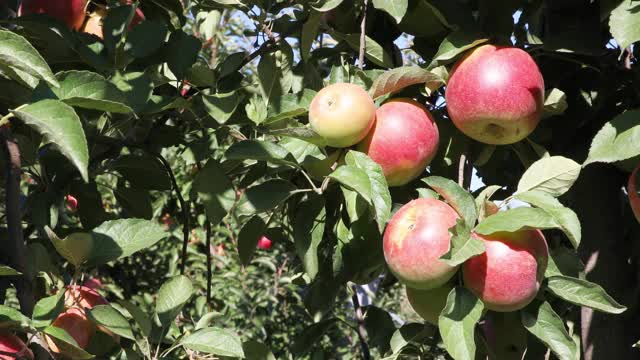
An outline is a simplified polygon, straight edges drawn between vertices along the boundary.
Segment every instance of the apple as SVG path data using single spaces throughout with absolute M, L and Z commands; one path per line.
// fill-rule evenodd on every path
M 429 323 L 437 326 L 440 313 L 446 304 L 448 295 L 454 287 L 452 283 L 446 283 L 446 284 L 437 288 L 428 290 L 422 290 L 406 287 L 406 294 L 409 302 L 416 313 Z
M 72 195 L 67 195 L 65 199 L 66 200 L 66 204 L 69 209 L 73 211 L 76 211 L 78 208 L 78 202 L 77 198 Z
M 511 47 L 500 47 L 492 45 L 485 45 L 477 48 L 457 63 L 453 69 L 447 85 L 445 95 L 447 108 L 450 118 L 458 129 L 468 136 L 483 143 L 499 145 L 515 143 L 527 137 L 536 127 L 539 122 L 544 107 L 544 80 L 533 58 L 523 50 Z
M 32 352 L 20 338 L 10 333 L 0 333 L 0 360 L 30 359 L 34 359 L 34 356 Z M 7 353 L 13 355 L 5 355 L 1 353 Z
M 83 311 L 77 308 L 70 308 L 59 315 L 53 323 L 52 326 L 64 329 L 76 342 L 79 348 L 86 348 L 96 330 L 95 325 L 88 319 Z M 52 352 L 57 353 L 61 353 L 61 350 L 50 336 L 45 336 L 48 344 Z
M 375 119 L 376 109 L 374 102 L 367 92 L 358 85 L 346 83 L 336 83 L 328 86 L 319 91 L 314 97 L 309 107 L 309 121 L 313 130 L 324 139 L 329 146 L 340 148 L 352 146 L 364 139 L 367 134 L 372 127 Z
M 92 288 L 84 286 L 75 286 L 67 286 L 65 293 L 65 306 L 70 307 L 77 307 L 91 309 L 98 305 L 105 305 L 110 304 L 105 298 Z
M 272 241 L 268 238 L 266 236 L 262 236 L 259 240 L 257 244 L 257 248 L 261 249 L 266 250 L 270 249 L 272 246 Z
M 101 8 L 95 12 L 89 15 L 81 30 L 82 32 L 92 34 L 103 40 L 103 21 L 106 14 L 106 10 Z
M 86 9 L 88 0 L 23 0 L 18 9 L 18 16 L 33 14 L 46 14 L 64 22 L 69 27 L 75 30 L 79 30 L 82 26 L 84 22 Z
M 463 264 L 463 277 L 465 286 L 483 301 L 487 309 L 499 312 L 509 312 L 521 309 L 530 303 L 538 293 L 548 262 L 548 246 L 543 234 L 540 230 L 524 230 L 511 233 L 502 232 L 489 235 L 471 234 L 476 238 L 482 240 L 486 249 L 485 253 L 471 258 Z
M 135 13 L 133 18 L 129 26 L 129 30 L 130 30 L 141 22 L 146 19 L 144 14 L 140 8 L 136 7 Z M 132 0 L 120 0 L 120 4 L 123 5 L 131 5 L 135 2 Z
M 90 278 L 85 281 L 84 280 L 83 287 L 85 287 L 94 290 L 96 290 L 103 287 L 102 281 L 96 278 Z
M 397 277 L 399 281 L 412 288 L 427 290 L 436 288 L 443 285 L 455 274 L 458 267 L 450 266 L 438 258 L 450 250 L 450 238 L 449 229 L 455 225 L 459 216 L 453 208 L 441 201 L 429 198 L 420 198 L 407 203 L 392 217 L 384 233 L 383 242 L 384 257 L 391 272 Z
M 628 191 L 629 201 L 634 214 L 638 222 L 640 222 L 640 178 L 638 177 L 638 173 L 640 168 L 639 164 L 633 171 L 629 179 L 628 187 Z
M 358 146 L 358 150 L 364 152 L 381 166 L 389 186 L 399 186 L 404 185 L 419 176 L 434 157 L 438 149 L 439 135 L 437 126 L 428 110 L 421 104 L 410 99 L 394 99 L 383 104 L 376 112 L 376 118 L 374 126 L 365 139 Z

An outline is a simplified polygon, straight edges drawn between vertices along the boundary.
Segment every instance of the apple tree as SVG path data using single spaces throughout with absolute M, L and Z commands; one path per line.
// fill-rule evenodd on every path
M 0 0 L 0 250 L 0 359 L 276 359 L 603 359 L 634 359 L 640 356 L 639 300 L 640 166 L 640 3 L 634 0 L 572 1 L 519 0 Z

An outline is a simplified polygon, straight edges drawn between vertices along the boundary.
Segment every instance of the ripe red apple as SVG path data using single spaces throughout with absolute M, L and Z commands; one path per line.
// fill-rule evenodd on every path
M 408 300 L 415 312 L 423 318 L 427 322 L 437 326 L 440 313 L 446 304 L 448 295 L 454 287 L 451 283 L 448 283 L 438 288 L 427 290 L 422 290 L 406 287 L 406 292 Z
M 83 283 L 83 287 L 90 288 L 88 289 L 96 290 L 100 288 L 102 288 L 103 284 L 102 284 L 101 280 L 100 280 L 96 278 L 89 278 Z
M 373 125 L 375 117 L 376 109 L 374 102 L 366 91 L 358 85 L 346 83 L 328 85 L 317 93 L 310 104 L 309 113 L 309 121 L 313 130 L 327 141 L 327 145 L 340 148 L 349 147 L 361 141 L 367 134 Z
M 86 348 L 96 330 L 95 325 L 88 319 L 83 311 L 77 308 L 70 308 L 58 316 L 52 325 L 52 326 L 64 329 L 76 342 L 80 348 Z M 48 344 L 52 352 L 60 354 L 61 350 L 56 344 L 54 340 L 49 336 L 45 336 Z
M 76 307 L 92 309 L 94 307 L 98 305 L 106 305 L 110 303 L 101 295 L 93 289 L 85 286 L 67 286 L 65 293 L 65 306 L 70 307 Z
M 77 198 L 72 195 L 67 195 L 65 199 L 66 200 L 66 204 L 69 209 L 73 211 L 77 210 L 78 206 L 78 202 Z
M 449 115 L 456 127 L 466 135 L 478 141 L 489 144 L 511 144 L 526 138 L 536 127 L 539 122 L 544 103 L 544 80 L 535 62 L 529 54 L 518 48 L 485 45 L 477 48 L 461 60 L 453 69 L 446 88 L 446 102 Z
M 46 14 L 62 21 L 70 27 L 71 29 L 78 30 L 82 27 L 85 17 L 85 13 L 88 0 L 23 0 L 20 5 L 18 11 L 18 16 L 33 14 Z
M 483 241 L 487 252 L 471 258 L 463 264 L 463 272 L 464 284 L 484 302 L 486 308 L 500 312 L 516 311 L 528 305 L 535 297 L 543 280 L 548 261 L 548 247 L 543 234 L 538 230 L 525 230 L 511 233 L 496 233 L 488 236 L 475 234 L 473 236 Z
M 389 268 L 399 281 L 410 287 L 426 290 L 436 288 L 443 285 L 456 273 L 457 267 L 453 267 L 438 259 L 450 249 L 450 238 L 449 229 L 455 225 L 458 214 L 447 204 L 438 200 L 427 198 L 420 198 L 405 204 L 391 219 L 384 233 L 383 244 L 384 255 Z
M 404 185 L 419 176 L 434 157 L 438 149 L 439 135 L 437 126 L 428 110 L 422 105 L 410 99 L 394 99 L 383 104 L 376 112 L 376 120 L 373 128 L 365 139 L 358 146 L 358 150 L 364 152 L 381 166 L 389 185 L 394 186 Z
M 638 173 L 640 169 L 640 165 L 638 165 L 633 171 L 629 179 L 628 187 L 628 191 L 629 201 L 634 214 L 639 223 L 640 221 L 640 178 L 638 177 Z
M 12 354 L 12 356 L 0 354 L 0 360 L 15 360 L 16 358 L 29 359 L 34 359 L 34 356 L 32 352 L 20 338 L 10 333 L 0 333 L 0 352 L 5 353 Z
M 272 245 L 272 241 L 268 238 L 266 236 L 262 236 L 259 240 L 257 244 L 257 248 L 261 249 L 266 250 L 270 249 Z
M 141 9 L 137 7 L 133 18 L 129 26 L 129 30 L 130 30 L 141 22 L 146 19 L 144 14 Z M 135 2 L 132 0 L 120 0 L 120 4 L 123 5 L 131 5 Z

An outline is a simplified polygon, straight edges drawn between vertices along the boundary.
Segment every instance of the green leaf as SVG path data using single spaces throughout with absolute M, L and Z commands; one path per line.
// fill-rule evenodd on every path
M 579 219 L 573 210 L 563 206 L 559 201 L 546 193 L 544 193 L 537 191 L 530 191 L 514 195 L 514 197 L 519 200 L 526 202 L 538 208 L 543 210 L 558 224 L 560 229 L 565 233 L 575 248 L 579 246 L 581 239 L 581 227 Z
M 555 295 L 569 302 L 577 305 L 591 308 L 602 312 L 614 314 L 619 314 L 625 311 L 626 307 L 618 303 L 610 296 L 606 292 L 603 288 L 596 284 L 588 281 L 576 278 L 564 276 L 553 276 L 548 279 L 547 287 Z
M 562 320 L 555 312 L 549 303 L 545 302 L 544 303 L 534 302 L 521 311 L 521 317 L 524 327 L 546 345 L 561 360 L 574 360 L 578 358 L 580 351 L 567 331 Z
M 135 187 L 153 190 L 169 190 L 172 188 L 170 176 L 160 160 L 155 156 L 144 154 L 126 154 L 119 157 L 112 161 L 108 164 L 109 168 L 118 172 Z
M 486 235 L 492 234 L 496 232 L 515 232 L 520 230 L 543 229 L 551 229 L 553 228 L 562 229 L 562 226 L 548 213 L 544 209 L 535 208 L 521 207 L 518 208 L 502 211 L 488 217 L 478 224 L 474 231 L 481 234 Z
M 476 346 L 474 337 L 476 324 L 481 318 L 484 306 L 482 302 L 467 289 L 462 287 L 457 287 L 448 294 L 447 302 L 438 319 L 438 325 L 443 342 L 448 353 L 456 360 L 475 360 Z
M 112 83 L 99 74 L 87 71 L 77 71 L 67 71 L 55 74 L 60 83 L 58 88 L 53 88 L 41 83 L 34 91 L 33 97 L 37 100 L 48 99 L 60 100 L 71 106 L 95 110 L 118 113 L 130 113 L 134 111 L 126 103 L 126 99 L 123 93 Z
M 0 305 L 0 329 L 13 328 L 25 328 L 29 326 L 30 319 L 22 314 L 18 310 L 8 306 L 4 305 Z
M 47 226 L 45 226 L 45 230 L 50 240 L 59 254 L 77 268 L 90 258 L 93 247 L 93 236 L 89 233 L 72 233 L 62 240 Z
M 262 56 L 257 68 L 257 72 L 262 98 L 265 104 L 270 104 L 270 103 L 284 94 L 281 86 L 280 79 L 282 75 L 282 72 L 277 65 L 274 55 L 270 54 Z
M 424 324 L 414 323 L 409 323 L 404 325 L 395 331 L 390 340 L 390 344 L 391 350 L 393 354 L 398 354 L 410 343 L 419 341 L 424 338 L 428 335 L 428 331 Z
M 534 190 L 540 192 L 546 193 L 554 197 L 557 197 L 567 192 L 577 179 L 580 173 L 581 165 L 570 159 L 560 156 L 553 156 L 549 157 L 545 157 L 533 163 L 522 176 L 518 184 L 517 193 L 521 193 Z
M 109 330 L 115 334 L 128 339 L 136 340 L 131 329 L 131 327 L 128 321 L 120 312 L 110 305 L 98 305 L 87 311 L 89 318 L 99 325 Z
M 473 34 L 466 33 L 461 31 L 455 31 L 448 35 L 442 42 L 439 47 L 437 52 L 429 66 L 431 68 L 452 62 L 457 56 L 470 49 L 488 41 L 486 38 L 482 39 Z
M 611 33 L 618 44 L 622 52 L 630 45 L 640 40 L 640 13 L 638 10 L 638 2 L 631 0 L 623 0 L 611 13 L 609 20 L 609 25 Z
M 249 219 L 249 221 L 243 225 L 238 235 L 238 251 L 241 262 L 244 266 L 248 266 L 256 249 L 257 244 L 262 235 L 263 236 L 266 229 L 266 223 L 258 216 L 254 216 Z
M 60 291 L 58 294 L 40 299 L 35 305 L 32 316 L 33 322 L 33 326 L 38 329 L 42 329 L 48 326 L 56 319 L 58 315 L 64 311 L 64 292 Z
M 2 265 L 0 265 L 0 276 L 14 276 L 21 275 L 21 273 L 8 266 Z
M 228 160 L 250 160 L 265 161 L 277 164 L 290 165 L 288 166 L 299 167 L 292 155 L 284 148 L 272 142 L 256 140 L 245 140 L 234 144 L 227 149 L 225 156 Z
M 218 161 L 214 159 L 210 159 L 202 169 L 197 174 L 193 182 L 192 189 L 193 197 L 197 197 L 201 203 L 205 206 L 206 213 L 209 221 L 214 224 L 219 223 L 228 213 L 235 203 L 236 197 L 236 193 L 231 181 Z
M 296 357 L 300 357 L 310 351 L 314 344 L 320 340 L 328 331 L 331 328 L 336 325 L 336 319 L 331 318 L 311 325 L 307 327 L 294 339 L 291 347 L 291 351 Z
M 450 229 L 451 237 L 451 246 L 448 252 L 442 255 L 440 259 L 451 266 L 457 266 L 463 263 L 470 258 L 474 256 L 479 255 L 485 252 L 485 246 L 481 239 L 471 236 L 470 229 L 463 220 L 458 219 L 455 226 Z
M 60 150 L 75 166 L 79 170 L 82 177 L 85 181 L 88 181 L 88 172 L 89 154 L 86 137 L 80 119 L 71 106 L 60 101 L 54 100 L 43 100 L 12 111 L 13 114 L 44 136 L 46 142 L 54 143 Z
M 250 340 L 243 343 L 242 346 L 246 360 L 276 360 L 276 358 L 268 347 L 262 343 L 254 340 Z
M 202 329 L 184 337 L 179 344 L 190 350 L 213 355 L 238 358 L 245 358 L 241 340 L 237 334 L 225 329 L 212 327 Z
M 318 30 L 319 30 L 322 17 L 322 13 L 315 11 L 310 11 L 307 21 L 303 25 L 300 43 L 300 49 L 302 60 L 306 62 L 309 60 L 311 49 L 312 51 L 312 45 L 318 35 Z
M 154 86 L 150 75 L 143 72 L 135 72 L 123 73 L 117 72 L 111 79 L 112 83 L 116 85 L 120 91 L 124 93 L 127 105 L 133 109 L 137 113 L 143 113 L 148 107 L 148 103 L 151 98 Z
M 560 115 L 564 113 L 568 107 L 565 93 L 557 88 L 554 88 L 546 93 L 544 104 L 543 117 L 547 117 L 556 115 Z
M 365 57 L 373 63 L 384 68 L 390 68 L 394 66 L 393 58 L 385 51 L 383 47 L 367 35 L 365 38 Z M 360 33 L 343 34 L 333 31 L 329 33 L 336 39 L 346 41 L 355 51 L 359 51 L 360 47 Z
M 455 182 L 454 181 L 443 177 L 436 176 L 432 176 L 421 180 L 424 182 L 441 195 L 448 203 L 464 220 L 468 226 L 472 226 L 476 223 L 477 215 L 474 198 L 470 193 L 466 191 Z
M 114 191 L 114 194 L 117 201 L 122 207 L 123 211 L 122 217 L 138 218 L 150 220 L 153 216 L 153 211 L 151 197 L 148 190 L 124 186 L 126 185 L 121 182 Z
M 366 200 L 371 205 L 371 183 L 366 171 L 354 165 L 344 165 L 338 167 L 335 171 L 330 174 L 329 177 L 337 181 L 348 188 L 354 190 Z
M 381 233 L 384 229 L 391 215 L 392 201 L 387 182 L 380 165 L 375 162 L 365 154 L 355 151 L 349 151 L 345 157 L 346 164 L 357 167 L 366 172 L 369 179 L 371 190 L 371 202 L 374 212 L 375 218 Z
M 371 95 L 374 99 L 387 94 L 399 91 L 409 86 L 417 84 L 424 84 L 428 82 L 434 82 L 438 81 L 443 82 L 441 78 L 435 74 L 418 66 L 405 66 L 386 71 L 375 80 L 369 91 Z
M 202 101 L 205 109 L 212 118 L 220 124 L 223 124 L 227 122 L 235 112 L 238 106 L 243 99 L 243 96 L 236 91 L 210 95 L 202 95 Z
M 478 216 L 478 220 L 481 221 L 485 218 L 492 214 L 487 214 L 487 206 L 486 202 L 489 202 L 494 193 L 501 189 L 503 187 L 496 185 L 491 185 L 482 190 L 475 199 L 475 203 Z
M 189 278 L 183 275 L 179 275 L 170 279 L 161 286 L 158 292 L 156 302 L 156 312 L 161 324 L 166 327 L 174 320 L 181 311 L 184 306 L 191 297 L 194 291 L 193 286 Z
M 319 195 L 311 195 L 308 200 L 302 202 L 296 210 L 295 220 L 293 223 L 293 235 L 295 244 L 296 252 L 302 262 L 306 272 L 312 281 L 315 278 L 319 270 L 318 247 L 322 240 L 325 232 L 326 216 L 326 212 L 324 198 Z
M 316 145 L 322 147 L 326 146 L 326 140 L 320 136 L 314 131 L 309 127 L 286 127 L 288 128 L 270 130 L 265 133 L 275 136 L 281 136 L 290 137 L 302 140 Z
M 62 328 L 54 326 L 48 326 L 42 331 L 46 334 L 52 339 L 60 350 L 59 351 L 64 354 L 68 358 L 81 360 L 94 358 L 95 357 L 79 347 L 76 341 L 67 331 Z
M 595 136 L 592 142 L 587 159 L 583 166 L 596 162 L 602 162 L 609 163 L 628 159 L 640 155 L 640 125 L 640 110 L 630 110 L 617 116 L 611 121 L 606 123 L 600 131 Z
M 317 0 L 313 2 L 312 1 L 311 6 L 318 11 L 322 12 L 326 12 L 331 10 L 339 6 L 343 1 L 344 0 Z
M 290 197 L 296 189 L 294 185 L 288 181 L 280 179 L 272 179 L 258 185 L 253 186 L 247 189 L 242 196 L 239 202 L 238 207 L 239 212 L 243 214 L 250 215 L 256 214 L 271 210 L 278 206 Z
M 202 47 L 202 44 L 199 39 L 192 35 L 188 34 L 181 30 L 179 30 L 172 33 L 166 46 L 166 61 L 169 68 L 178 79 L 182 79 L 187 75 L 188 71 L 196 61 L 199 53 Z
M 266 120 L 264 122 L 267 124 L 283 120 L 292 118 L 306 114 L 311 103 L 316 93 L 314 90 L 304 89 L 300 94 L 287 94 L 273 100 L 270 104 Z
M 150 247 L 168 235 L 162 227 L 157 222 L 140 219 L 121 219 L 104 222 L 92 231 L 93 241 L 93 245 L 91 253 L 87 261 L 87 266 L 93 266 L 102 264 L 129 256 L 136 252 Z
M 408 5 L 408 0 L 373 0 L 373 4 L 375 8 L 385 11 L 395 19 L 397 23 L 400 23 L 407 11 Z
M 43 80 L 55 87 L 59 86 L 58 82 L 47 63 L 32 45 L 23 37 L 13 32 L 6 30 L 0 30 L 0 72 L 3 72 L 15 80 L 23 83 L 31 88 L 35 88 L 39 80 Z
M 122 306 L 122 307 L 126 309 L 133 318 L 140 328 L 142 334 L 146 337 L 150 336 L 152 327 L 151 320 L 147 314 L 137 306 L 129 301 L 125 300 L 121 300 L 117 302 Z

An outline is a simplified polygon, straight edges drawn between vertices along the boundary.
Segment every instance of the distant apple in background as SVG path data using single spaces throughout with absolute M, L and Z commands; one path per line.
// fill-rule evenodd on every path
M 526 138 L 538 125 L 544 106 L 544 80 L 533 58 L 526 52 L 517 48 L 486 45 L 477 48 L 464 57 L 453 69 L 445 91 L 447 110 L 451 119 L 457 128 L 468 136 L 478 141 L 489 144 L 511 144 Z
M 448 295 L 454 287 L 451 283 L 448 283 L 438 288 L 427 290 L 422 290 L 406 287 L 406 292 L 408 300 L 415 312 L 419 315 L 426 321 L 433 325 L 438 325 L 438 319 L 441 312 L 446 304 Z
M 82 26 L 84 22 L 86 9 L 88 0 L 23 0 L 18 9 L 18 16 L 33 14 L 46 14 L 63 22 L 72 29 L 79 30 Z
M 380 165 L 390 186 L 400 186 L 406 184 L 424 172 L 427 166 L 437 153 L 439 141 L 439 134 L 437 126 L 428 110 L 421 104 L 410 99 L 394 99 L 383 104 L 376 112 L 376 120 L 373 128 L 368 135 L 358 146 L 358 150 L 364 152 Z
M 66 205 L 70 210 L 75 211 L 78 209 L 78 202 L 77 198 L 72 195 L 67 195 L 65 199 L 66 201 Z
M 0 332 L 0 352 L 7 353 L 15 355 L 15 356 L 4 355 L 0 354 L 0 360 L 14 360 L 17 358 L 30 359 L 34 359 L 34 356 L 32 352 L 20 338 L 10 333 L 6 332 Z
M 538 292 L 546 270 L 549 256 L 547 243 L 541 231 L 537 230 L 525 230 L 511 233 L 497 233 L 486 236 L 484 235 L 473 234 L 471 235 L 483 241 L 487 252 L 469 259 L 463 264 L 463 271 L 464 285 L 483 301 L 487 309 L 502 312 L 516 311 L 526 306 L 534 299 Z
M 374 102 L 366 91 L 358 85 L 346 83 L 336 83 L 328 86 L 319 91 L 312 100 L 309 110 L 309 121 L 312 128 L 317 134 L 324 138 L 329 146 L 340 148 L 349 147 L 361 141 L 368 133 L 374 123 L 376 108 Z
M 272 241 L 268 238 L 266 236 L 262 236 L 259 240 L 257 244 L 257 248 L 261 249 L 266 250 L 270 249 L 272 246 Z
M 413 288 L 426 290 L 436 288 L 443 285 L 456 273 L 457 267 L 453 267 L 438 259 L 450 249 L 450 236 L 449 229 L 455 225 L 458 215 L 455 210 L 445 203 L 436 199 L 420 198 L 406 204 L 390 219 L 384 234 L 383 243 L 384 257 L 392 273 L 404 284 Z
M 640 168 L 639 164 L 634 170 L 631 175 L 629 179 L 628 186 L 628 191 L 629 201 L 634 214 L 638 222 L 640 222 L 640 192 L 639 194 L 640 186 L 640 177 L 638 177 L 639 172 Z
M 137 25 L 141 22 L 146 19 L 144 14 L 138 5 L 135 12 L 134 16 L 129 26 L 129 31 L 133 27 Z M 120 0 L 121 5 L 130 5 L 134 4 L 134 0 Z

